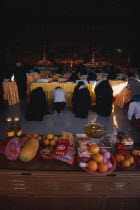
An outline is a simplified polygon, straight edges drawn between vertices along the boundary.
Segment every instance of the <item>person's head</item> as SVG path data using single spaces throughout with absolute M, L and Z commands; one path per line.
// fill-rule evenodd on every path
M 59 89 L 63 89 L 62 88 L 58 86 L 58 87 L 55 88 L 55 90 Z
M 133 73 L 128 73 L 128 80 L 130 80 L 134 78 L 135 78 L 135 74 Z
M 79 81 L 78 84 L 79 88 L 80 86 L 86 84 L 82 81 Z
M 108 80 L 104 80 L 100 82 L 99 85 L 106 87 L 110 86 L 110 85 Z
M 35 89 L 39 92 L 42 92 L 43 90 L 43 88 L 41 87 L 39 87 Z

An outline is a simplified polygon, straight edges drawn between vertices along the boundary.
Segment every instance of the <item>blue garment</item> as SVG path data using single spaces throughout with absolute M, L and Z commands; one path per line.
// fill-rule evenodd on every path
M 134 101 L 138 102 L 139 100 L 140 102 L 140 95 L 133 95 L 135 96 L 131 96 L 131 100 Z

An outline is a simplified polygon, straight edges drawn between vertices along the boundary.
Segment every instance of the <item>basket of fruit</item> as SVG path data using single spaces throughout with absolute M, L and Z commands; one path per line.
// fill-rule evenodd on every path
M 80 157 L 78 157 L 79 166 L 80 166 L 86 171 L 92 174 L 97 175 L 105 175 L 110 173 L 114 171 L 116 167 L 116 161 L 113 155 L 105 149 L 101 149 L 97 144 L 92 144 L 89 148 L 90 157 L 87 162 L 83 164 L 82 162 L 82 158 Z M 85 158 L 84 159 L 85 161 Z
M 95 139 L 99 139 L 105 135 L 105 132 L 106 130 L 104 126 L 98 123 L 90 123 L 84 126 L 84 131 L 86 135 L 90 137 Z

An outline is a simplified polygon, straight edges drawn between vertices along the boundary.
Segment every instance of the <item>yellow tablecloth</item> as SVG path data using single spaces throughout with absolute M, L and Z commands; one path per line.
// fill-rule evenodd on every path
M 31 91 L 36 88 L 38 87 L 42 87 L 46 94 L 47 99 L 49 104 L 53 103 L 52 102 L 52 93 L 57 86 L 60 86 L 66 93 L 66 98 L 67 106 L 69 107 L 71 106 L 71 102 L 72 96 L 74 89 L 77 84 L 71 83 L 32 83 L 31 86 Z M 113 91 L 113 96 L 115 97 L 115 101 L 114 104 L 121 108 L 123 108 L 124 104 L 128 102 L 130 99 L 130 90 L 126 89 L 127 83 L 126 81 L 114 81 L 110 80 L 109 82 L 112 87 Z M 86 84 L 86 85 L 88 88 L 89 89 L 92 100 L 92 103 L 96 102 L 95 101 L 95 94 L 94 90 L 95 84 Z
M 124 104 L 129 102 L 130 100 L 131 95 L 131 91 L 125 87 L 124 87 L 119 94 L 116 95 L 115 99 L 114 104 L 121 108 L 123 108 Z
M 60 86 L 66 93 L 66 103 L 69 108 L 71 105 L 72 96 L 74 89 L 77 84 L 71 83 L 32 83 L 31 86 L 31 91 L 36 88 L 38 87 L 42 87 L 46 94 L 47 99 L 49 104 L 53 103 L 52 102 L 52 93 L 55 89 L 56 87 Z M 89 89 L 92 100 L 92 103 L 95 99 L 94 86 L 94 84 L 86 84 L 86 85 L 88 88 Z
M 109 82 L 113 90 L 113 95 L 115 98 L 114 104 L 121 108 L 123 108 L 124 104 L 130 101 L 131 91 L 127 88 L 126 87 L 128 82 L 127 81 L 123 81 L 119 80 L 117 81 L 109 80 Z
M 27 93 L 31 92 L 30 91 L 31 84 L 37 80 L 38 79 L 40 79 L 40 74 L 31 74 L 33 75 L 28 75 L 27 78 Z
M 9 106 L 10 105 L 14 105 L 18 103 L 19 101 L 18 89 L 17 85 L 15 81 L 10 81 L 12 82 L 3 82 L 3 94 L 4 100 L 8 101 Z

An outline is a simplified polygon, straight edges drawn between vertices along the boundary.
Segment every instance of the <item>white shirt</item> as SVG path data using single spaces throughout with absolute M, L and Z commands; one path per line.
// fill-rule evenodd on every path
M 64 90 L 60 88 L 57 88 L 59 89 L 54 90 L 52 94 L 53 94 L 54 102 L 66 102 L 66 97 L 65 99 L 66 94 Z
M 128 113 L 128 119 L 131 120 L 133 115 L 134 115 L 136 119 L 140 118 L 140 102 L 131 102 L 129 106 Z

